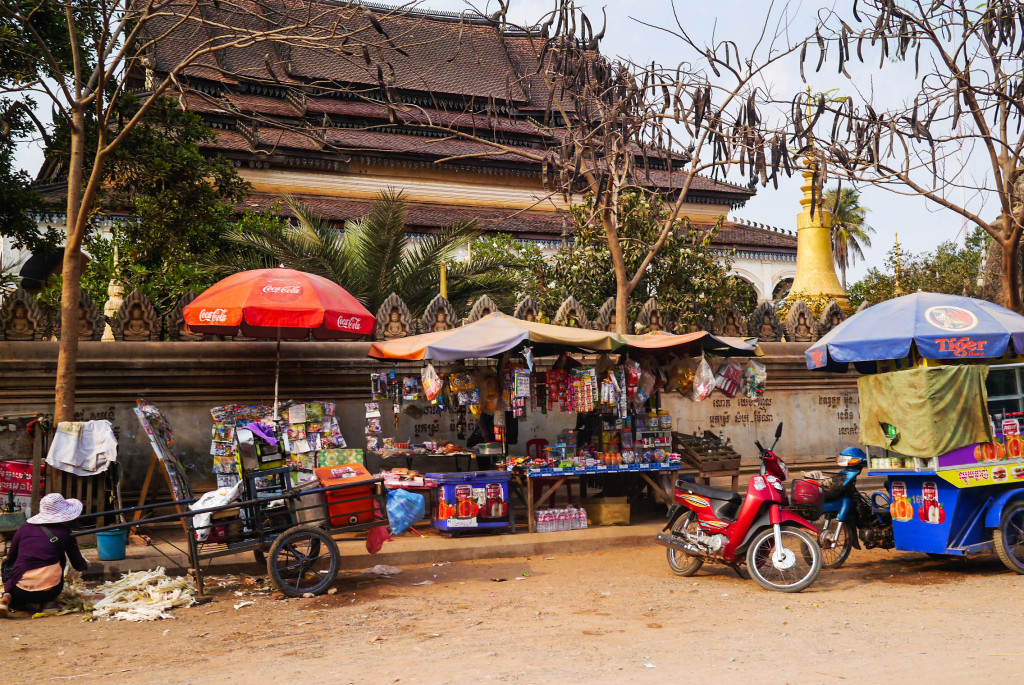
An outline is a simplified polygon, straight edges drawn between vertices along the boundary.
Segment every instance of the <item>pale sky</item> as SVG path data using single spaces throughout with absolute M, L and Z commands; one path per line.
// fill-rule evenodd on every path
M 868 266 L 881 266 L 897 231 L 903 250 L 917 252 L 934 248 L 939 242 L 963 238 L 964 219 L 919 197 L 903 197 L 884 190 L 862 188 L 862 204 L 868 208 L 867 222 L 876 229 L 872 247 L 865 250 L 866 259 L 847 272 L 850 284 L 863 275 Z M 641 62 L 655 61 L 673 66 L 688 57 L 677 38 L 637 22 L 675 28 L 671 0 L 605 0 L 601 2 L 580 2 L 592 18 L 599 22 L 602 6 L 608 13 L 608 28 L 601 46 L 602 52 Z M 739 44 L 741 53 L 757 39 L 769 2 L 765 0 L 675 0 L 678 13 L 685 18 L 686 28 L 695 36 L 710 36 L 712 31 Z M 874 61 L 873 67 L 849 68 L 854 82 L 836 73 L 835 63 L 827 64 L 818 75 L 813 72 L 813 65 L 806 69 L 809 84 L 814 92 L 838 89 L 838 93 L 873 92 L 881 98 L 901 98 L 916 91 L 911 73 L 903 65 L 887 64 L 884 72 L 877 71 L 877 53 L 871 50 L 869 61 Z M 759 188 L 755 197 L 735 213 L 736 217 L 794 230 L 801 194 L 799 176 L 781 181 L 779 189 Z M 552 0 L 511 0 L 510 21 L 530 23 L 552 7 Z M 802 87 L 796 61 L 772 70 L 772 86 L 776 93 L 789 95 Z M 811 24 L 821 0 L 789 3 L 789 12 L 797 16 L 794 36 Z M 19 165 L 34 176 L 42 160 L 42 153 L 36 144 L 22 145 L 18 157 Z M 460 10 L 468 8 L 466 0 L 425 0 L 420 6 L 440 10 Z M 966 158 L 965 167 L 978 167 L 978 159 Z M 473 2 L 474 6 L 484 10 L 488 1 Z M 489 12 L 498 5 L 492 0 Z

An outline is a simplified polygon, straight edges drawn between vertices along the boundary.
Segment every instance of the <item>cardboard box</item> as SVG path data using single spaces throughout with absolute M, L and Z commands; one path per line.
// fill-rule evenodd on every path
M 590 525 L 600 526 L 615 525 L 630 525 L 630 507 L 627 497 L 602 497 L 600 498 L 583 498 L 581 503 L 587 513 Z

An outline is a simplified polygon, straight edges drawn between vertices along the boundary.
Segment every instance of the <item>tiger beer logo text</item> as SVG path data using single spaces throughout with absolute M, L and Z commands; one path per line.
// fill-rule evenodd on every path
M 940 338 L 936 339 L 939 352 L 944 352 L 951 353 L 956 357 L 980 357 L 984 356 L 985 348 L 988 342 L 984 340 L 976 341 L 967 337 L 961 338 Z
M 211 310 L 204 309 L 200 310 L 198 317 L 201 323 L 223 323 L 227 321 L 227 309 L 219 308 Z

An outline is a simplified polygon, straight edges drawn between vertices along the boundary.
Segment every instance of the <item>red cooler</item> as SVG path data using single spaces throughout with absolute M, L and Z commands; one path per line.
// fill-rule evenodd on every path
M 327 501 L 330 526 L 339 527 L 361 523 L 368 523 L 374 520 L 374 501 L 373 497 L 375 484 L 370 484 L 363 487 L 350 487 L 324 493 Z M 373 479 L 373 477 L 362 464 L 347 464 L 342 466 L 322 467 L 315 470 L 316 477 L 324 487 L 356 483 Z

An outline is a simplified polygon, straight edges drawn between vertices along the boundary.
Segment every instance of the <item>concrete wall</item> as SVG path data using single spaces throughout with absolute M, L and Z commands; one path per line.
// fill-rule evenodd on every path
M 209 446 L 211 424 L 209 407 L 229 403 L 271 403 L 273 395 L 274 342 L 118 343 L 85 342 L 81 343 L 76 406 L 80 420 L 110 419 L 120 439 L 119 453 L 129 490 L 140 483 L 150 458 L 150 447 L 132 412 L 137 397 L 145 397 L 157 403 L 167 416 L 176 435 L 178 453 L 198 489 L 212 480 Z M 768 391 L 758 407 L 717 394 L 700 404 L 672 393 L 663 396 L 663 405 L 673 413 L 676 430 L 691 432 L 699 428 L 722 432 L 751 463 L 756 455 L 751 441 L 769 439 L 779 419 L 787 424 L 779 449 L 789 462 L 823 459 L 856 440 L 857 414 L 855 377 L 810 374 L 803 365 L 803 344 L 763 343 L 768 371 Z M 337 402 L 340 426 L 351 447 L 363 447 L 364 403 L 370 400 L 369 372 L 382 366 L 365 356 L 369 343 L 300 343 L 282 343 L 280 398 L 307 401 L 320 400 Z M 1 342 L 0 347 L 0 414 L 35 411 L 52 417 L 57 348 L 56 342 Z M 454 416 L 429 414 L 416 419 L 403 415 L 395 431 L 389 403 L 382 403 L 384 435 L 404 439 L 456 439 Z M 530 416 L 519 424 L 520 448 L 532 437 L 552 438 L 561 430 L 575 425 L 575 415 L 555 412 Z M 451 460 L 417 465 L 422 469 L 451 469 Z M 399 372 L 420 373 L 418 363 L 397 367 Z

